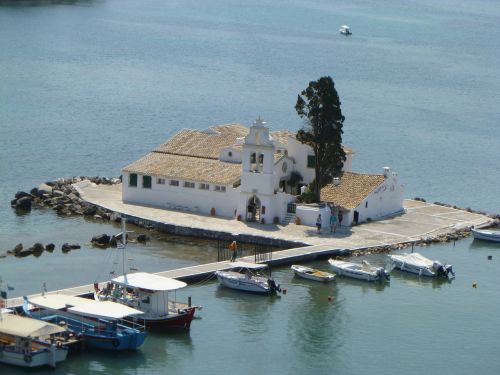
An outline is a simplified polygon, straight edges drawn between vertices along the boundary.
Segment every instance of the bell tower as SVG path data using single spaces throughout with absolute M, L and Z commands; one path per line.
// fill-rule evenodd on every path
M 268 217 L 272 217 L 272 199 L 274 196 L 275 180 L 274 169 L 274 159 L 275 147 L 269 135 L 269 130 L 265 121 L 259 117 L 249 129 L 249 134 L 244 138 L 242 158 L 241 195 L 238 210 L 247 221 L 272 222 Z

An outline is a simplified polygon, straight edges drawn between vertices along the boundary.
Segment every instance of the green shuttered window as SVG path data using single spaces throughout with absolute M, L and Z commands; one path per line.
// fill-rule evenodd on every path
M 152 186 L 152 180 L 151 176 L 143 176 L 143 188 L 151 188 Z
M 129 177 L 129 186 L 133 187 L 137 187 L 137 174 L 133 173 L 131 173 Z

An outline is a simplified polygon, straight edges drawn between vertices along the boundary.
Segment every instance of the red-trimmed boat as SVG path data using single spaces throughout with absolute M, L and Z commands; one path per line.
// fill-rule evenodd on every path
M 101 290 L 98 284 L 95 284 L 95 298 L 98 300 L 108 300 L 120 303 L 134 308 L 144 313 L 141 317 L 145 322 L 146 327 L 150 329 L 189 329 L 195 312 L 196 306 L 192 306 L 188 304 L 177 302 L 175 297 L 169 299 L 169 293 L 174 293 L 179 289 L 184 288 L 187 284 L 178 280 L 144 272 L 139 272 L 122 275 L 113 279 Z

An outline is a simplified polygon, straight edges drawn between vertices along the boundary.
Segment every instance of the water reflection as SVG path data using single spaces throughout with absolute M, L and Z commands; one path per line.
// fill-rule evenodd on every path
M 441 288 L 442 286 L 451 284 L 455 278 L 437 277 L 429 277 L 421 276 L 407 272 L 402 271 L 398 269 L 396 269 L 391 272 L 391 280 L 403 281 L 405 285 L 420 286 L 432 286 L 432 288 Z
M 287 325 L 288 329 L 288 337 L 294 353 L 293 360 L 299 363 L 306 361 L 317 363 L 319 369 L 327 357 L 329 361 L 335 361 L 336 349 L 342 346 L 344 339 L 339 330 L 342 326 L 343 314 L 341 310 L 343 305 L 336 282 L 324 283 L 316 282 L 294 277 L 291 281 L 290 292 L 293 296 L 293 304 L 290 308 Z

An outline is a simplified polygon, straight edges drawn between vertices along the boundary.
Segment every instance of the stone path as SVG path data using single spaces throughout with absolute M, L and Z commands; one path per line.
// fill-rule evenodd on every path
M 309 245 L 322 245 L 334 248 L 347 248 L 354 249 L 410 242 L 456 231 L 473 225 L 479 227 L 490 224 L 492 219 L 484 215 L 418 201 L 410 200 L 404 200 L 405 213 L 385 220 L 371 222 L 349 228 L 343 226 L 334 234 L 329 232 L 329 228 L 324 228 L 319 235 L 315 228 L 301 225 L 289 224 L 285 226 L 269 224 L 248 223 L 226 218 L 214 217 L 186 212 L 122 203 L 121 198 L 121 184 L 116 185 L 99 185 L 80 189 L 82 198 L 92 203 L 110 210 L 148 220 L 177 226 L 185 228 L 200 229 L 270 238 L 277 238 Z

